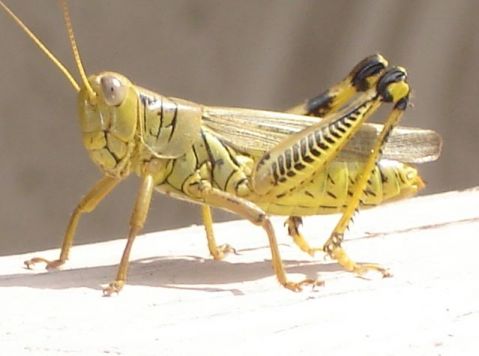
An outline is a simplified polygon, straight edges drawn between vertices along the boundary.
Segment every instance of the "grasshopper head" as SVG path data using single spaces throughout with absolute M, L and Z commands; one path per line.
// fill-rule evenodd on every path
M 103 72 L 97 75 L 93 75 L 88 78 L 88 82 L 95 95 L 85 86 L 80 89 L 78 99 L 78 110 L 84 146 L 88 151 L 91 158 L 105 173 L 115 176 L 120 176 L 126 174 L 128 170 L 128 162 L 135 145 L 135 133 L 137 129 L 137 116 L 138 108 L 137 103 L 138 97 L 135 88 L 127 78 L 117 73 L 111 72 Z

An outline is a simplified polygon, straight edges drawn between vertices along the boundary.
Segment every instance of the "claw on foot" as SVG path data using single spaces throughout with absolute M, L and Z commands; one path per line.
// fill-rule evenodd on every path
M 371 271 L 379 272 L 384 278 L 392 276 L 388 269 L 374 263 L 357 263 L 352 260 L 341 247 L 332 247 L 326 246 L 325 249 L 329 256 L 336 260 L 336 261 L 348 271 L 355 273 L 358 277 L 365 277 L 365 275 Z
M 112 282 L 109 285 L 103 289 L 103 296 L 105 297 L 109 297 L 114 294 L 116 293 L 117 294 L 120 292 L 124 285 L 124 281 L 117 280 Z
M 217 247 L 216 251 L 211 253 L 215 261 L 216 260 L 221 260 L 227 255 L 231 253 L 238 255 L 238 253 L 236 249 L 230 245 L 228 244 L 224 244 Z
M 312 288 L 319 286 L 323 286 L 325 281 L 313 279 L 305 279 L 305 280 L 298 282 L 294 282 L 288 281 L 283 284 L 284 287 L 294 292 L 298 292 L 302 291 L 304 285 L 311 285 Z
M 391 272 L 388 269 L 376 264 L 368 263 L 366 264 L 356 264 L 353 271 L 356 274 L 360 277 L 363 277 L 371 271 L 378 272 L 382 275 L 383 278 L 387 278 L 392 276 Z
M 45 265 L 45 269 L 49 270 L 53 270 L 57 269 L 65 263 L 66 262 L 59 259 L 51 261 L 41 257 L 34 257 L 34 258 L 24 261 L 24 264 L 27 269 L 32 269 L 33 266 L 39 263 L 44 263 Z

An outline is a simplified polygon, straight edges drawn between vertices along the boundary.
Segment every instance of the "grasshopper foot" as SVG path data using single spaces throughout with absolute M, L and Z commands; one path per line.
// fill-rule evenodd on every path
M 371 271 L 378 272 L 383 275 L 382 276 L 383 278 L 387 278 L 392 276 L 392 275 L 388 269 L 377 264 L 369 263 L 365 263 L 367 264 L 355 264 L 353 268 L 353 272 L 360 277 L 363 277 Z
M 39 263 L 45 263 L 45 269 L 49 270 L 53 270 L 57 269 L 62 266 L 65 262 L 65 261 L 59 259 L 51 261 L 41 257 L 35 257 L 28 260 L 24 261 L 24 264 L 27 269 L 32 269 L 33 266 Z
M 105 297 L 109 297 L 116 293 L 117 294 L 121 291 L 125 283 L 124 281 L 120 280 L 116 280 L 112 282 L 109 285 L 103 289 L 103 296 Z
M 388 269 L 381 266 L 377 264 L 371 263 L 357 263 L 352 260 L 341 247 L 327 244 L 324 249 L 328 254 L 328 255 L 334 259 L 342 266 L 348 271 L 355 273 L 358 277 L 364 277 L 371 271 L 379 272 L 384 278 L 392 276 Z
M 287 227 L 288 233 L 293 239 L 294 243 L 304 252 L 308 254 L 313 257 L 317 251 L 322 251 L 322 248 L 312 248 L 306 240 L 299 230 L 299 228 L 302 224 L 302 218 L 298 216 L 291 216 L 284 222 L 284 226 Z
M 227 255 L 231 253 L 238 255 L 238 253 L 236 249 L 230 245 L 228 244 L 224 244 L 219 246 L 218 246 L 215 251 L 212 251 L 211 253 L 215 261 L 216 260 L 221 260 Z
M 317 286 L 323 286 L 325 281 L 313 279 L 306 279 L 304 280 L 299 282 L 295 282 L 287 281 L 283 284 L 284 287 L 294 292 L 298 292 L 302 291 L 304 285 L 311 285 L 313 289 Z

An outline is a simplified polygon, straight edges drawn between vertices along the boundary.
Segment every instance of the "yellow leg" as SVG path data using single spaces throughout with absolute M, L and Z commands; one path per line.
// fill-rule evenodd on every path
M 334 85 L 322 93 L 304 102 L 291 108 L 286 112 L 302 115 L 324 117 L 331 113 L 335 112 L 348 102 L 355 94 L 368 90 L 374 86 L 388 65 L 387 60 L 378 54 L 367 57 L 358 63 L 342 81 Z M 323 248 L 312 248 L 298 229 L 302 222 L 301 217 L 291 216 L 286 220 L 285 224 L 288 229 L 288 233 L 293 239 L 296 245 L 303 251 L 312 256 Z
M 205 229 L 207 239 L 208 243 L 208 248 L 210 253 L 215 260 L 220 260 L 224 258 L 226 254 L 231 253 L 237 253 L 235 249 L 231 246 L 229 244 L 225 244 L 218 246 L 215 239 L 214 235 L 213 226 L 213 221 L 211 212 L 211 208 L 207 205 L 202 205 L 201 210 L 202 214 L 202 218 Z
M 302 103 L 287 110 L 287 112 L 302 115 L 322 117 L 332 112 L 336 111 L 352 98 L 356 94 L 367 90 L 374 86 L 378 79 L 384 71 L 388 64 L 385 58 L 378 54 L 374 54 L 364 59 L 355 66 L 350 72 L 347 77 L 340 82 L 334 85 L 322 93 Z
M 358 264 L 349 257 L 341 246 L 345 230 L 346 230 L 354 213 L 359 207 L 361 203 L 361 199 L 367 186 L 370 177 L 375 165 L 381 154 L 381 150 L 394 126 L 398 123 L 408 104 L 409 88 L 408 84 L 405 82 L 406 76 L 404 69 L 400 68 L 393 68 L 384 74 L 378 83 L 377 88 L 381 100 L 385 102 L 394 102 L 394 107 L 387 119 L 382 131 L 377 138 L 375 144 L 367 161 L 355 185 L 353 194 L 339 221 L 330 237 L 324 245 L 322 249 L 347 270 L 362 275 L 371 270 L 376 270 L 386 277 L 390 275 L 386 269 L 376 264 Z
M 263 211 L 253 203 L 214 188 L 208 182 L 202 181 L 197 184 L 190 185 L 190 193 L 201 198 L 207 204 L 229 210 L 249 220 L 256 225 L 261 226 L 265 231 L 268 237 L 272 258 L 272 265 L 278 280 L 284 287 L 293 291 L 298 291 L 302 290 L 302 286 L 307 285 L 318 286 L 323 284 L 322 280 L 308 279 L 298 282 L 293 282 L 288 280 L 284 269 L 273 227 L 269 219 Z
M 65 263 L 68 259 L 70 250 L 72 246 L 75 234 L 80 217 L 84 213 L 92 212 L 96 207 L 113 189 L 120 181 L 120 179 L 105 176 L 98 181 L 85 197 L 84 196 L 73 212 L 66 230 L 59 259 L 51 261 L 41 257 L 35 257 L 24 262 L 25 266 L 30 269 L 34 265 L 38 263 L 45 263 L 47 269 L 56 269 Z
M 116 279 L 107 286 L 103 291 L 103 296 L 110 296 L 114 293 L 118 293 L 123 287 L 126 280 L 128 269 L 130 252 L 134 241 L 137 235 L 142 229 L 146 220 L 154 187 L 154 183 L 153 176 L 147 175 L 142 180 L 135 204 L 130 221 L 130 228 L 127 241 L 117 273 Z
M 311 247 L 299 230 L 299 226 L 301 226 L 303 222 L 301 217 L 295 216 L 291 216 L 285 221 L 284 225 L 287 226 L 288 234 L 292 237 L 295 244 L 304 252 L 310 255 L 310 256 L 314 256 L 316 252 L 324 250 L 321 248 L 315 248 Z

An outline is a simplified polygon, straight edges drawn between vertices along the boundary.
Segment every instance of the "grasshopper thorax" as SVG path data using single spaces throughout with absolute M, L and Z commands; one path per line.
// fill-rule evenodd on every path
M 91 93 L 85 85 L 80 89 L 78 99 L 78 109 L 83 142 L 91 158 L 107 175 L 120 176 L 128 174 L 130 157 L 135 147 L 135 135 L 137 128 L 137 112 L 138 108 L 137 101 L 138 95 L 134 85 L 125 77 L 115 72 L 103 72 L 97 75 L 92 75 L 87 79 L 95 95 L 92 97 Z

